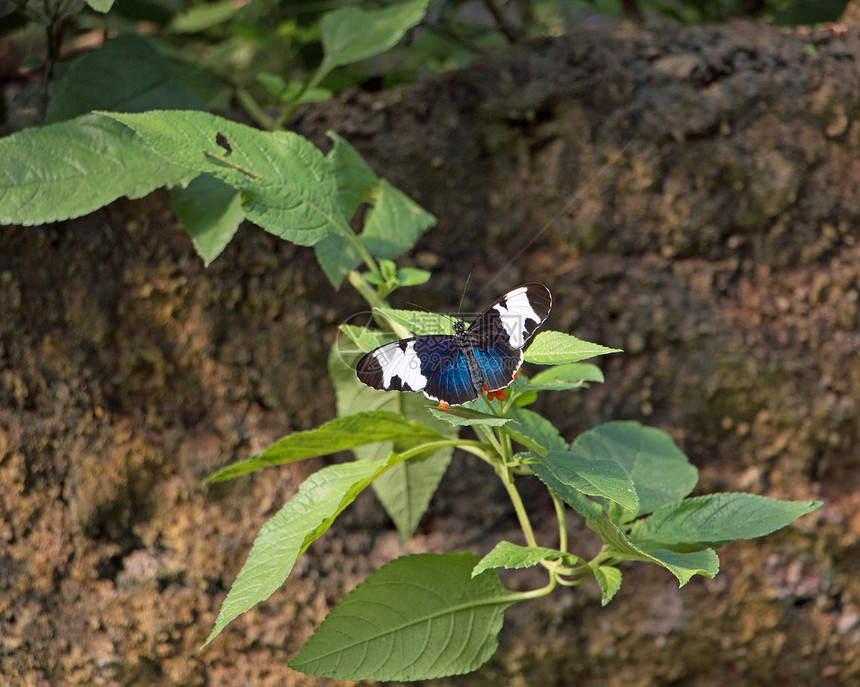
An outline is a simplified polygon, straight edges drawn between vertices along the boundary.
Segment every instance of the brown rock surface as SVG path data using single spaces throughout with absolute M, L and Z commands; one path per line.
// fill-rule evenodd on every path
M 508 611 L 499 652 L 480 673 L 434 682 L 440 685 L 854 685 L 860 683 L 860 536 L 858 275 L 860 36 L 738 23 L 710 28 L 596 31 L 537 41 L 485 58 L 468 70 L 385 94 L 354 93 L 303 112 L 295 128 L 322 145 L 327 127 L 346 137 L 387 177 L 440 218 L 422 243 L 423 260 L 437 263 L 435 281 L 402 295 L 427 307 L 452 308 L 474 262 L 468 310 L 522 281 L 539 278 L 553 290 L 555 306 L 549 326 L 627 351 L 601 362 L 607 383 L 577 394 L 547 396 L 542 407 L 568 437 L 608 419 L 637 419 L 670 431 L 701 471 L 701 491 L 749 491 L 783 499 L 822 498 L 825 507 L 777 535 L 720 549 L 723 571 L 714 581 L 697 579 L 680 591 L 667 571 L 630 564 L 620 594 L 603 609 L 595 586 L 584 585 Z M 415 539 L 403 547 L 370 494 L 364 494 L 298 564 L 283 590 L 229 627 L 207 650 L 199 649 L 259 527 L 321 462 L 273 469 L 209 489 L 199 482 L 216 467 L 259 450 L 284 433 L 316 426 L 332 416 L 333 398 L 323 368 L 338 323 L 363 306 L 353 293 L 332 293 L 310 252 L 246 227 L 208 271 L 200 263 L 160 193 L 138 202 L 123 201 L 86 218 L 42 228 L 5 228 L 0 237 L 0 681 L 25 685 L 330 685 L 293 672 L 284 665 L 334 602 L 374 568 L 404 551 L 486 551 L 498 538 L 515 537 L 513 512 L 481 466 L 457 457 Z M 552 544 L 552 508 L 539 489 L 523 486 L 543 541 Z M 592 551 L 595 542 L 571 515 L 574 550 Z M 526 572 L 511 584 L 536 587 L 542 581 Z

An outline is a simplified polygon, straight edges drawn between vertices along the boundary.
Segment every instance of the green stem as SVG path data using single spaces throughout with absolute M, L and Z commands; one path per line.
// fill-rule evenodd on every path
M 280 123 L 268 115 L 259 105 L 250 93 L 245 89 L 241 87 L 236 87 L 235 92 L 235 96 L 244 109 L 253 120 L 263 128 L 268 131 L 273 131 L 281 129 Z
M 549 583 L 545 586 L 541 588 L 525 592 L 520 592 L 512 594 L 509 598 L 516 602 L 538 598 L 545 596 L 551 593 L 557 584 L 557 577 L 551 574 Z
M 331 70 L 330 68 L 324 70 L 320 66 L 309 81 L 305 82 L 298 94 L 285 108 L 277 120 L 277 126 L 282 127 L 296 111 L 300 104 L 301 97 L 311 89 L 316 87 Z
M 472 441 L 455 438 L 456 439 L 440 440 L 426 443 L 399 454 L 402 460 L 406 460 L 422 453 L 444 447 L 449 446 L 454 446 L 479 457 L 483 460 L 490 462 L 487 453 L 488 445 L 476 441 Z
M 390 306 L 381 298 L 376 290 L 360 273 L 355 270 L 350 270 L 347 276 L 349 282 L 362 296 L 372 308 L 386 308 Z M 406 338 L 410 336 L 410 332 L 403 326 L 395 322 L 391 322 L 386 320 L 383 326 L 388 328 L 397 338 Z M 382 318 L 378 317 L 376 319 L 382 324 Z
M 506 465 L 498 465 L 497 471 L 506 489 L 514 507 L 519 522 L 522 529 L 528 546 L 537 546 L 536 538 L 523 503 L 514 483 L 512 474 Z
M 551 494 L 558 522 L 559 530 L 559 550 L 563 552 L 567 552 L 568 541 L 565 516 L 565 510 L 563 505 L 557 495 L 551 492 Z

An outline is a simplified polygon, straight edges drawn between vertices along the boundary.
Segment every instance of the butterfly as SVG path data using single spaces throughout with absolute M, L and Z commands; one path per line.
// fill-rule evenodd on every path
M 454 334 L 417 336 L 385 344 L 370 351 L 358 361 L 355 373 L 361 382 L 375 389 L 418 392 L 422 391 L 425 396 L 444 405 L 458 405 L 473 401 L 484 391 L 491 392 L 505 388 L 512 382 L 523 361 L 522 349 L 549 315 L 552 299 L 549 290 L 540 283 L 530 283 L 515 288 L 497 300 L 479 315 L 467 329 L 463 321 L 457 320 L 453 323 Z

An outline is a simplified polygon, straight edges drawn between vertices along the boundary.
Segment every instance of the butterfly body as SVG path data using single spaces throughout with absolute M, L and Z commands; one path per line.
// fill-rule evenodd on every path
M 522 349 L 549 314 L 551 307 L 551 294 L 543 284 L 530 283 L 510 291 L 479 315 L 467 329 L 462 321 L 454 321 L 454 335 L 433 335 L 412 337 L 380 346 L 366 354 L 357 364 L 356 373 L 359 380 L 375 389 L 404 391 L 421 391 L 429 398 L 448 405 L 458 405 L 475 400 L 482 391 L 498 391 L 510 384 L 523 361 Z

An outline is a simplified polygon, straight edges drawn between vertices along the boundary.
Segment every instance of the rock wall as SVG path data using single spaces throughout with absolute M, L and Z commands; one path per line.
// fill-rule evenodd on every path
M 508 611 L 499 652 L 481 672 L 432 685 L 490 685 L 854 685 L 860 682 L 859 465 L 860 355 L 858 217 L 860 213 L 860 35 L 739 23 L 707 28 L 600 29 L 526 44 L 486 57 L 467 70 L 381 94 L 354 92 L 303 111 L 293 126 L 323 146 L 326 128 L 345 136 L 386 176 L 440 218 L 413 257 L 436 274 L 432 282 L 402 295 L 429 308 L 454 308 L 471 269 L 466 311 L 527 279 L 548 284 L 556 301 L 549 326 L 626 351 L 601 361 L 607 382 L 580 393 L 548 396 L 542 408 L 569 437 L 607 419 L 638 419 L 669 431 L 700 469 L 702 491 L 744 490 L 784 499 L 822 498 L 826 506 L 777 535 L 720 549 L 723 571 L 714 581 L 697 579 L 681 590 L 668 572 L 639 565 L 625 566 L 622 591 L 606 609 L 589 584 Z M 207 489 L 199 481 L 217 466 L 259 450 L 283 434 L 315 426 L 332 416 L 333 397 L 324 375 L 325 354 L 338 324 L 363 306 L 352 293 L 332 293 L 310 253 L 246 227 L 209 270 L 204 270 L 169 211 L 165 194 L 155 194 L 66 224 L 0 231 L 0 591 L 0 677 L 15 684 L 331 685 L 293 672 L 284 665 L 334 602 L 374 568 L 404 551 L 485 551 L 499 538 L 516 536 L 513 512 L 481 466 L 462 456 L 455 460 L 415 539 L 403 546 L 370 494 L 364 494 L 300 562 L 282 591 L 233 624 L 206 650 L 199 649 L 259 527 L 322 461 L 276 469 Z M 523 487 L 542 540 L 552 543 L 552 507 L 537 489 Z M 594 551 L 595 541 L 572 515 L 573 550 Z M 540 578 L 527 573 L 507 580 L 514 586 L 540 586 Z

